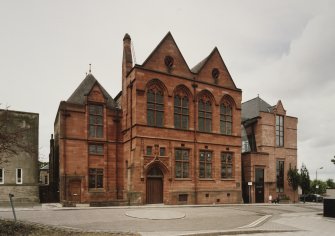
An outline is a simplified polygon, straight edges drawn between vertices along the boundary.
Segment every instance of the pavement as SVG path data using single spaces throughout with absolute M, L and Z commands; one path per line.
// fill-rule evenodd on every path
M 335 219 L 322 217 L 323 205 L 319 203 L 305 204 L 242 204 L 220 205 L 184 205 L 180 206 L 162 205 L 129 206 L 123 207 L 90 207 L 87 205 L 82 205 L 75 207 L 64 208 L 59 204 L 46 204 L 29 208 L 16 208 L 16 216 L 20 220 L 55 226 L 90 231 L 127 232 L 137 232 L 144 236 L 210 235 L 244 235 L 248 234 L 259 235 L 299 235 L 333 235 L 335 230 Z M 13 216 L 10 208 L 0 208 L 0 218 L 12 219 Z

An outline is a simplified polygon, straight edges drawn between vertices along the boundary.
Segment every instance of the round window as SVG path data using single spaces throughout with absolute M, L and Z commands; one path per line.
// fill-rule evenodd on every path
M 172 67 L 174 63 L 174 59 L 170 56 L 166 56 L 164 59 L 165 64 L 168 68 L 172 68 Z
M 212 69 L 212 77 L 217 80 L 219 77 L 220 73 L 218 69 L 217 68 L 213 68 L 215 69 Z

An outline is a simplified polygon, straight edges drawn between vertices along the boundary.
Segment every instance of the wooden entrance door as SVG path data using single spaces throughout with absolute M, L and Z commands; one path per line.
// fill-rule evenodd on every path
M 256 168 L 255 173 L 255 197 L 256 203 L 264 203 L 264 169 L 262 168 Z
M 73 202 L 80 203 L 81 197 L 81 181 L 70 181 L 69 184 L 69 201 Z
M 146 191 L 146 203 L 149 204 L 154 204 L 163 203 L 163 174 L 159 168 L 158 167 L 154 167 L 148 172 L 147 176 Z

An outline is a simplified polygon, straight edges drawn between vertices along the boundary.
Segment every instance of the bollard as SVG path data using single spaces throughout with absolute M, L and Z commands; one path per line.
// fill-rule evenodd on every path
M 14 219 L 15 223 L 16 221 L 16 216 L 14 207 L 12 199 L 14 196 L 13 194 L 9 193 L 10 203 L 12 208 Z

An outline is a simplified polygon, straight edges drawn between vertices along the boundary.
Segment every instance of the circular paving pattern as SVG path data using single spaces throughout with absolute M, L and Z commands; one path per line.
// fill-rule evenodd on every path
M 186 214 L 181 212 L 168 210 L 156 210 L 140 209 L 142 210 L 137 210 L 129 211 L 125 212 L 125 215 L 130 217 L 142 219 L 159 220 L 178 219 L 184 218 L 186 215 Z

